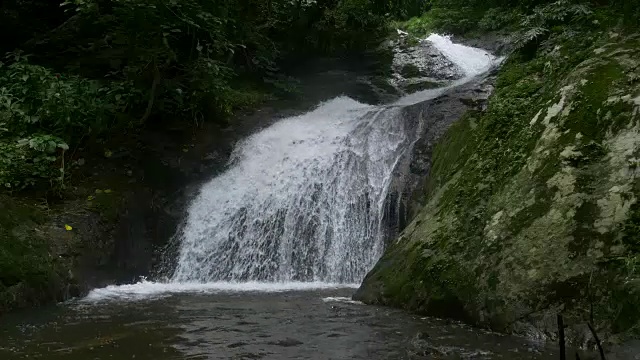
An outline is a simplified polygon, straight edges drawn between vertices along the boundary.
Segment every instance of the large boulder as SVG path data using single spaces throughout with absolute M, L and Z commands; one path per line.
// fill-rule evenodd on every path
M 486 111 L 471 111 L 450 128 L 435 148 L 425 193 L 416 201 L 426 203 L 405 230 L 389 247 L 383 257 L 368 275 L 355 297 L 368 303 L 391 305 L 426 314 L 454 318 L 495 330 L 553 339 L 557 333 L 556 314 L 564 314 L 569 338 L 580 346 L 593 340 L 586 325 L 591 320 L 601 336 L 611 341 L 639 333 L 640 327 L 640 87 L 640 36 L 609 33 L 599 39 L 566 32 L 555 35 L 533 54 L 513 55 L 500 72 L 494 93 Z

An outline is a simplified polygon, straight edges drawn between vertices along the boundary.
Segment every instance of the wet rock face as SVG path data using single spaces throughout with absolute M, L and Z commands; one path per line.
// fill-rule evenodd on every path
M 390 81 L 393 85 L 405 93 L 411 93 L 427 89 L 434 88 L 446 85 L 455 80 L 461 79 L 465 74 L 439 51 L 428 41 L 422 40 L 412 44 L 410 39 L 406 37 L 402 37 L 388 45 L 392 46 L 394 55 L 392 67 L 393 71 L 393 75 Z
M 355 298 L 371 303 L 393 305 L 428 314 L 458 318 L 497 330 L 517 333 L 550 340 L 556 336 L 555 314 L 564 313 L 568 337 L 576 344 L 591 346 L 594 340 L 584 325 L 592 317 L 601 336 L 612 342 L 637 334 L 640 323 L 640 266 L 640 247 L 637 240 L 640 229 L 640 189 L 638 161 L 640 157 L 640 95 L 638 91 L 640 35 L 623 37 L 612 32 L 590 43 L 569 36 L 553 38 L 533 60 L 507 62 L 497 78 L 496 89 L 486 108 L 472 99 L 462 101 L 474 107 L 449 129 L 434 147 L 416 147 L 434 155 L 432 162 L 414 162 L 414 171 L 423 174 L 428 167 L 429 177 L 416 199 L 424 204 L 414 219 L 394 241 L 358 291 Z
M 398 165 L 387 201 L 388 214 L 385 220 L 389 229 L 389 242 L 393 239 L 413 220 L 424 203 L 423 195 L 426 190 L 427 180 L 431 169 L 434 148 L 437 142 L 446 132 L 453 123 L 462 117 L 467 110 L 481 109 L 486 107 L 487 101 L 494 88 L 495 77 L 490 74 L 453 89 L 436 99 L 423 102 L 404 108 L 402 118 L 420 135 L 412 150 Z

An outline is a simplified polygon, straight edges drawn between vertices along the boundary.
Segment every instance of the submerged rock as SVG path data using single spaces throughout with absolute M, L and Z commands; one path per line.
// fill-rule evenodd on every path
M 556 338 L 555 314 L 564 313 L 569 339 L 579 346 L 591 346 L 595 343 L 585 324 L 592 319 L 600 336 L 615 342 L 640 331 L 640 194 L 640 91 L 638 86 L 640 39 L 639 35 L 613 40 L 604 38 L 587 45 L 575 36 L 557 35 L 541 48 L 534 59 L 513 58 L 501 69 L 495 92 L 485 112 L 477 106 L 449 129 L 434 149 L 429 177 L 422 193 L 414 202 L 425 204 L 404 231 L 389 247 L 382 258 L 366 278 L 355 298 L 368 303 L 392 305 L 427 314 L 458 319 L 497 330 L 546 339 Z

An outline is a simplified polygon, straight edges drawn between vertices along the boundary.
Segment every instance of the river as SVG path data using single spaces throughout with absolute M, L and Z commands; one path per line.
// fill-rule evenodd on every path
M 125 301 L 109 299 L 74 302 L 23 314 L 15 314 L 4 319 L 0 328 L 0 358 L 5 360 L 16 359 L 185 359 L 457 359 L 557 359 L 553 348 L 521 338 L 492 334 L 451 322 L 411 315 L 399 310 L 364 305 L 348 300 L 354 289 L 325 289 L 276 292 L 237 291 L 187 293 Z

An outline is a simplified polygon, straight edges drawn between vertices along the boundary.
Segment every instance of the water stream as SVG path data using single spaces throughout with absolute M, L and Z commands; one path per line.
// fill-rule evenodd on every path
M 183 236 L 177 270 L 172 280 L 178 282 L 240 281 L 354 283 L 361 280 L 383 251 L 384 228 L 381 223 L 387 189 L 396 163 L 414 139 L 403 122 L 398 120 L 400 108 L 367 106 L 345 97 L 340 97 L 322 104 L 307 114 L 283 120 L 250 137 L 237 147 L 230 169 L 204 186 L 191 206 Z
M 498 61 L 485 51 L 454 44 L 447 38 L 435 34 L 425 40 L 451 61 L 466 76 L 447 87 L 414 93 L 386 106 L 367 105 L 343 96 L 324 102 L 306 114 L 284 119 L 238 143 L 226 172 L 204 184 L 187 211 L 185 223 L 178 237 L 180 244 L 175 271 L 167 282 L 147 281 L 93 290 L 87 297 L 29 314 L 14 314 L 0 323 L 0 358 L 131 359 L 507 359 L 553 359 L 553 351 L 531 341 L 482 332 L 453 323 L 410 315 L 397 310 L 372 307 L 349 300 L 353 291 L 382 254 L 386 239 L 394 235 L 388 225 L 389 218 L 397 215 L 389 207 L 389 190 L 399 162 L 410 153 L 425 124 L 409 124 L 402 116 L 402 107 L 434 98 L 488 70 Z

